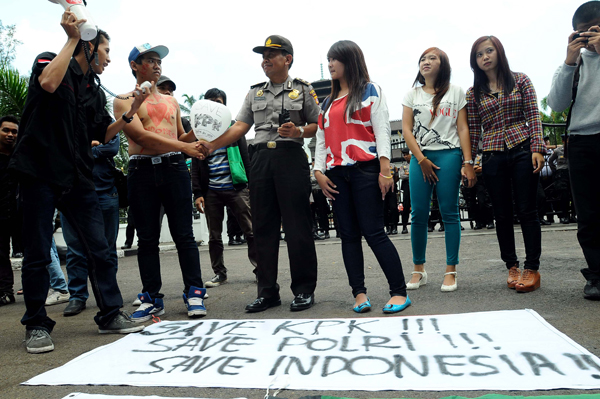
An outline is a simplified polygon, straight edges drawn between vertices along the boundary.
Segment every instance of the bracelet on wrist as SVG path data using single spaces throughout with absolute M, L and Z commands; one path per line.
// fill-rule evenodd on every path
M 380 176 L 386 178 L 386 179 L 390 179 L 394 176 L 389 175 L 391 176 L 386 176 L 381 173 L 379 173 Z
M 425 155 L 419 162 L 418 160 L 418 165 L 420 165 L 424 160 L 428 159 Z

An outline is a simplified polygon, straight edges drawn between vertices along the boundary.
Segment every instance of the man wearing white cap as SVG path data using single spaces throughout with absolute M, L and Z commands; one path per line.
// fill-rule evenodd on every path
M 129 56 L 129 64 L 138 83 L 152 82 L 151 93 L 132 118 L 122 117 L 127 123 L 124 131 L 129 140 L 129 153 L 130 157 L 128 179 L 130 210 L 135 221 L 139 241 L 138 262 L 143 288 L 138 297 L 142 303 L 131 319 L 142 322 L 164 313 L 163 295 L 160 291 L 162 283 L 160 272 L 159 245 L 160 227 L 159 219 L 161 204 L 168 218 L 170 231 L 177 248 L 184 285 L 183 297 L 189 317 L 199 317 L 207 315 L 203 301 L 206 293 L 202 282 L 198 249 L 192 229 L 191 181 L 182 152 L 194 157 L 201 155 L 194 143 L 195 137 L 192 131 L 186 133 L 182 125 L 179 105 L 173 97 L 159 93 L 155 85 L 162 73 L 162 60 L 169 52 L 165 46 L 152 46 L 148 43 L 133 48 Z M 114 115 L 120 115 L 128 109 L 130 100 L 114 99 Z

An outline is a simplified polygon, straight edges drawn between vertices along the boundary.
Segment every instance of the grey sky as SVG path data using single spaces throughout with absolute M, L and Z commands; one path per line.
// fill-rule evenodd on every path
M 215 86 L 227 92 L 228 105 L 235 117 L 250 85 L 267 80 L 260 67 L 261 56 L 252 52 L 253 46 L 262 45 L 269 34 L 280 34 L 290 39 L 295 49 L 294 65 L 290 72 L 292 76 L 314 81 L 321 78 L 321 61 L 325 78 L 329 78 L 326 62 L 327 49 L 336 41 L 346 39 L 355 41 L 363 50 L 372 80 L 381 85 L 387 98 L 391 119 L 401 119 L 403 96 L 411 86 L 418 70 L 418 58 L 427 47 L 436 46 L 447 52 L 453 69 L 452 82 L 466 89 L 472 85 L 473 77 L 469 64 L 469 55 L 472 43 L 480 36 L 493 34 L 503 42 L 512 70 L 526 73 L 534 83 L 539 100 L 548 94 L 555 69 L 564 61 L 568 34 L 572 33 L 571 22 L 572 14 L 583 1 L 562 0 L 456 1 L 318 1 L 227 1 L 183 0 L 176 1 L 152 0 L 88 0 L 88 8 L 98 25 L 111 35 L 111 54 L 112 62 L 101 77 L 103 84 L 115 92 L 122 93 L 131 90 L 135 83 L 126 59 L 133 46 L 147 42 L 166 45 L 171 50 L 163 63 L 163 72 L 176 82 L 178 100 L 184 93 L 196 96 Z M 17 36 L 24 44 L 19 46 L 15 65 L 22 74 L 28 74 L 35 56 L 44 51 L 59 52 L 67 38 L 59 23 L 63 8 L 46 0 L 0 1 L 2 5 L 2 23 L 17 25 Z

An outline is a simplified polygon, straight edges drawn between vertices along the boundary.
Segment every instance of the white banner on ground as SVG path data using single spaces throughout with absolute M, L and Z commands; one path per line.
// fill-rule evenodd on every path
M 149 327 L 142 333 L 134 334 L 80 356 L 63 366 L 39 375 L 24 383 L 28 385 L 114 385 L 247 388 L 277 388 L 287 384 L 287 389 L 318 390 L 526 390 L 568 388 L 577 389 L 600 389 L 600 359 L 554 328 L 533 310 L 515 310 L 448 315 L 346 319 L 248 320 L 196 320 L 158 323 Z
M 159 396 L 133 396 L 125 395 L 127 396 L 119 395 L 107 395 L 97 394 L 75 393 L 71 393 L 62 399 L 199 399 L 197 398 L 180 398 L 168 397 L 170 398 Z M 247 399 L 245 398 L 236 398 L 239 399 Z
M 118 395 L 104 395 L 85 393 L 78 392 L 74 392 L 67 395 L 62 399 L 199 399 L 197 398 L 175 398 L 163 396 L 140 396 Z M 247 399 L 245 398 L 236 398 L 239 399 Z

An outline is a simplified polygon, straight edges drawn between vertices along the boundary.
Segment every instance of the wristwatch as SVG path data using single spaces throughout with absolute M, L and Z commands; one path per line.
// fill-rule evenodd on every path
M 299 137 L 302 138 L 304 134 L 304 128 L 301 126 L 298 127 L 298 128 L 300 132 L 301 133 Z
M 133 116 L 130 118 L 129 118 L 126 116 L 127 112 L 124 112 L 122 115 L 122 119 L 128 124 L 133 121 L 134 117 L 133 119 Z
M 469 160 L 467 161 L 463 161 L 463 165 L 467 164 L 474 165 L 474 161 L 473 160 Z

